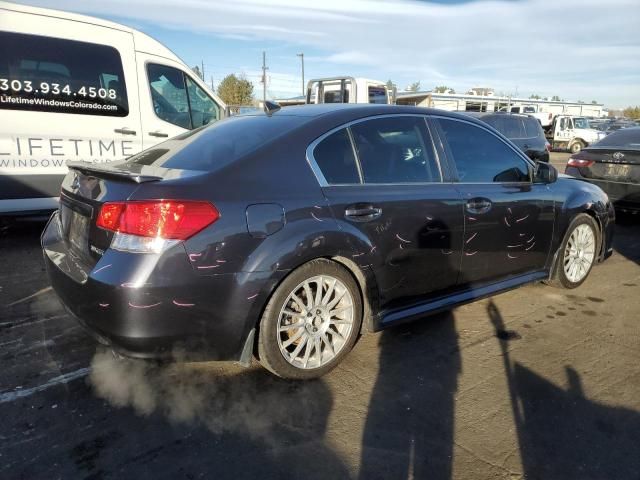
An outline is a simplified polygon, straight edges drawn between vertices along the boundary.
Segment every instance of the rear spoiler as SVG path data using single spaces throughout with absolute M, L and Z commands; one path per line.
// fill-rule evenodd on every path
M 67 161 L 67 168 L 79 171 L 86 175 L 99 174 L 99 176 L 131 181 L 139 184 L 148 182 L 159 181 L 163 179 L 162 177 L 154 175 L 143 174 L 134 172 L 121 170 L 107 164 L 94 164 L 82 161 Z

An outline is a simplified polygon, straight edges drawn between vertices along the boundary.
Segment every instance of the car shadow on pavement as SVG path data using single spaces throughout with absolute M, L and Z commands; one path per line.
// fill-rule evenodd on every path
M 581 479 L 637 479 L 640 471 L 640 412 L 625 408 L 608 406 L 589 400 L 585 395 L 579 373 L 570 366 L 565 366 L 568 388 L 564 389 L 554 384 L 519 362 L 511 360 L 508 347 L 508 341 L 503 335 L 497 335 L 500 342 L 523 469 L 524 479 Z M 488 314 L 497 334 L 505 329 L 503 317 L 494 302 L 490 301 L 487 308 Z
M 364 480 L 383 479 L 451 479 L 453 453 L 454 401 L 461 365 L 455 322 L 451 311 L 431 317 L 426 321 L 396 327 L 382 332 L 379 345 L 380 357 L 378 376 L 371 397 L 364 431 L 361 463 L 359 478 Z

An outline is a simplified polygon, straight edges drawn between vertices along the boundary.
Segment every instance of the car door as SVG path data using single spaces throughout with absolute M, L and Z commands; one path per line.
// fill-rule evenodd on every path
M 358 264 L 373 269 L 377 283 L 381 309 L 392 309 L 431 298 L 456 285 L 462 245 L 463 221 L 462 204 L 458 193 L 452 184 L 444 182 L 424 116 L 392 115 L 361 120 L 327 134 L 316 141 L 310 157 L 318 172 L 324 194 L 341 229 L 365 241 L 366 249 L 359 245 L 349 254 Z
M 220 119 L 223 113 L 220 106 L 194 77 L 184 71 L 183 66 L 178 63 L 165 58 L 138 52 L 138 74 L 140 89 L 141 112 L 144 148 L 148 148 L 160 142 L 189 130 L 202 126 Z
M 554 201 L 549 185 L 532 182 L 533 165 L 509 142 L 480 125 L 459 119 L 439 117 L 437 130 L 450 163 L 456 172 L 457 180 L 456 187 L 460 192 L 465 203 L 465 231 L 459 283 L 463 285 L 496 281 L 510 276 L 544 270 L 550 250 L 554 221 Z

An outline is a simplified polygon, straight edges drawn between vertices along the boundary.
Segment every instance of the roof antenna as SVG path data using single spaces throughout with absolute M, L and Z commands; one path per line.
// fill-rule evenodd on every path
M 278 103 L 266 100 L 263 103 L 263 109 L 267 116 L 270 116 L 281 109 L 281 107 Z

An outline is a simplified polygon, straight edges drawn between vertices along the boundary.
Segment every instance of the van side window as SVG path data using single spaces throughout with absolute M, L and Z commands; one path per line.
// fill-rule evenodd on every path
M 164 65 L 154 64 L 147 64 L 147 70 L 149 85 L 155 113 L 160 119 L 186 129 L 196 128 L 207 124 L 219 118 L 219 107 L 202 89 L 181 70 Z
M 109 46 L 50 37 L 8 32 L 0 32 L 0 44 L 4 53 L 0 56 L 0 109 L 38 111 L 75 114 L 126 117 L 129 112 L 126 87 L 120 53 L 114 48 Z

